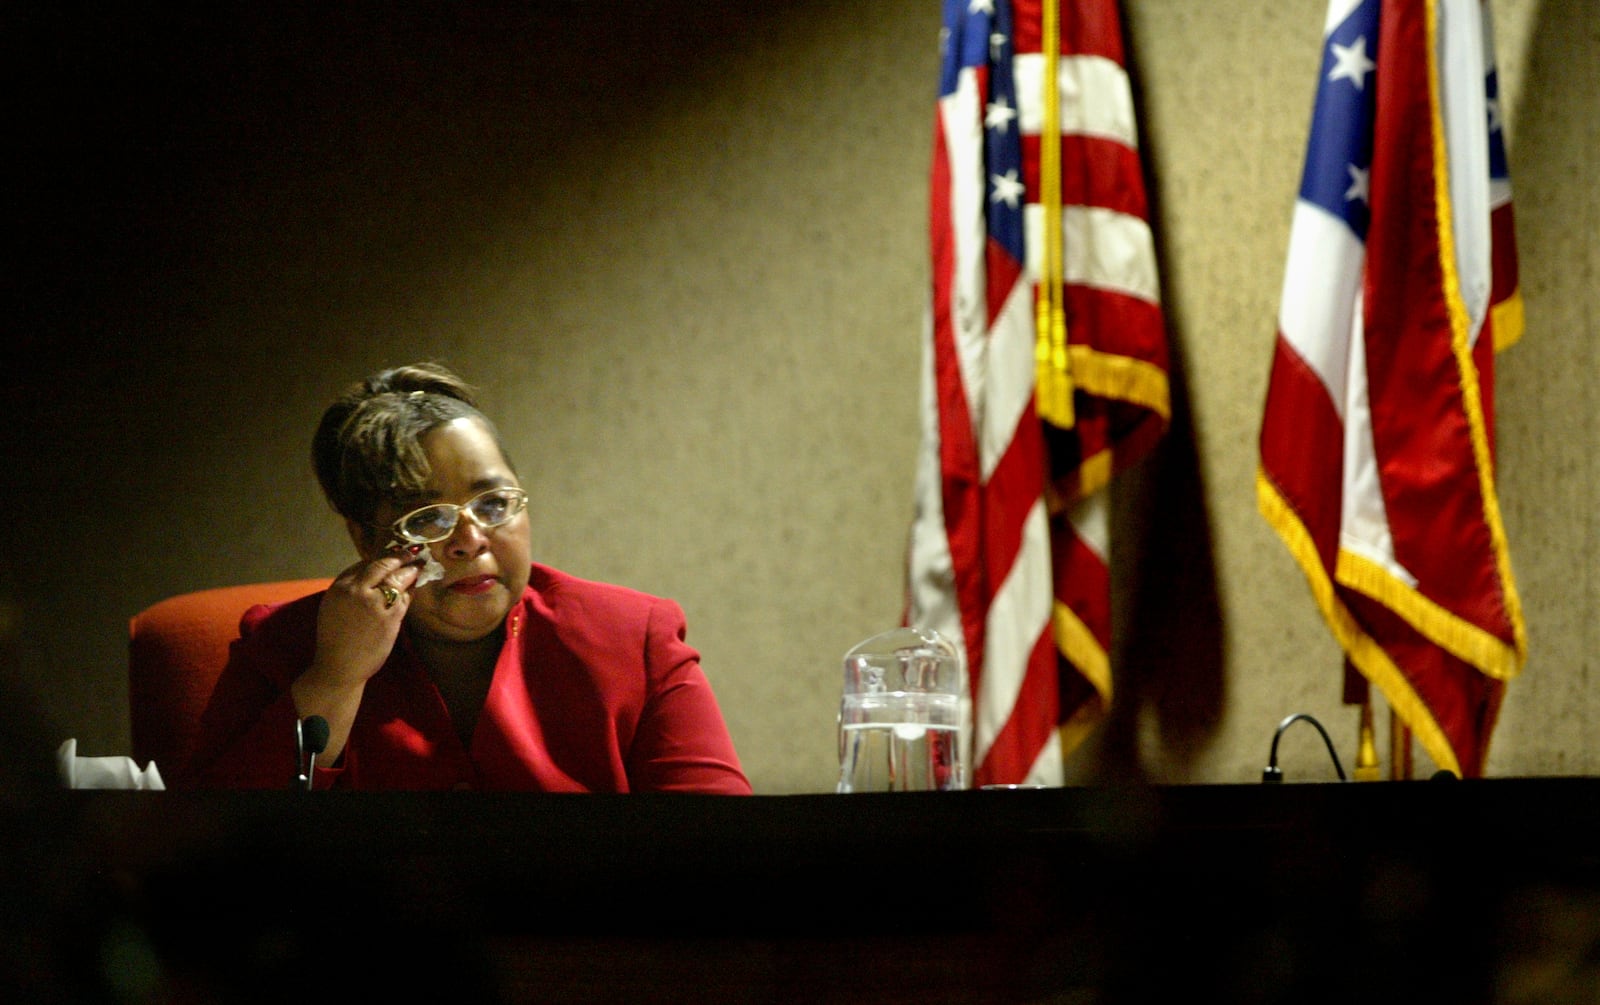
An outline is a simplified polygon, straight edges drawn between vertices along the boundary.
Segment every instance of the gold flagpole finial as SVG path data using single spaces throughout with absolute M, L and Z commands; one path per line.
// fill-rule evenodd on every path
M 1355 781 L 1376 781 L 1381 779 L 1381 770 L 1376 747 L 1372 701 L 1369 689 L 1366 697 L 1361 706 L 1358 749 L 1354 773 Z

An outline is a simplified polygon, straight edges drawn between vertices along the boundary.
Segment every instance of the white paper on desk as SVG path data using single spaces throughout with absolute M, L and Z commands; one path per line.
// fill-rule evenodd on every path
M 63 786 L 73 789 L 109 789 L 164 790 L 164 784 L 154 760 L 142 771 L 131 758 L 122 756 L 82 757 L 76 756 L 76 738 L 68 738 L 57 750 L 58 770 Z

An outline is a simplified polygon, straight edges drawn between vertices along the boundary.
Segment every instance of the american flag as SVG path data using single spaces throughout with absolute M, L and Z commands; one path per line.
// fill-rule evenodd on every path
M 1479 0 L 1331 0 L 1324 30 L 1324 52 L 1301 187 L 1293 219 L 1271 379 L 1261 433 L 1260 506 L 1308 578 L 1314 597 L 1351 663 L 1375 686 L 1439 767 L 1470 776 L 1481 775 L 1505 686 L 1525 663 L 1526 639 L 1493 477 L 1493 353 L 1521 335 L 1521 312 L 1488 6 Z
M 1113 473 L 1139 456 L 1162 433 L 1169 413 L 1166 334 L 1116 0 L 946 0 L 930 192 L 931 326 L 924 344 L 923 435 L 909 566 L 909 622 L 957 639 L 966 655 L 973 698 L 974 784 L 1061 784 L 1065 757 L 1099 720 L 1111 700 L 1107 485 Z M 1040 387 L 1054 404 L 1040 407 Z

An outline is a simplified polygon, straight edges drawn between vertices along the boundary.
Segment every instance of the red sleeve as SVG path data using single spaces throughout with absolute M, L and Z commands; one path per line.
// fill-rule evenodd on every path
M 626 758 L 630 790 L 746 795 L 753 791 L 744 773 L 709 682 L 699 664 L 697 652 L 687 644 L 684 614 L 676 603 L 657 598 L 649 611 L 645 644 L 647 692 L 645 705 Z
M 199 736 L 189 765 L 174 787 L 216 789 L 289 789 L 298 771 L 295 726 L 298 716 L 288 687 L 309 664 L 314 651 L 316 614 L 321 594 L 288 604 L 252 607 L 241 619 L 241 637 L 231 645 L 229 658 L 201 718 Z

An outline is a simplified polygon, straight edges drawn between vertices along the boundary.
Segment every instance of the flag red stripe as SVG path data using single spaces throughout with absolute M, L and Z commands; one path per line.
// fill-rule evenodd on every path
M 1497 304 L 1506 300 L 1519 289 L 1519 268 L 1515 242 L 1513 209 L 1509 202 L 1494 209 L 1491 214 L 1493 280 L 1491 302 Z
M 1115 0 L 1079 0 L 1075 3 L 1065 2 L 1060 4 L 1059 29 L 1060 53 L 1102 56 L 1124 66 L 1125 59 L 1119 12 Z M 1015 14 L 1014 48 L 1017 54 L 1034 54 L 1043 52 L 1041 0 L 1015 0 L 1013 7 Z
M 1440 263 L 1439 226 L 1427 61 L 1414 58 L 1428 46 L 1425 19 L 1399 7 L 1384 20 L 1384 42 L 1378 54 L 1375 132 L 1386 140 L 1374 146 L 1371 177 L 1372 228 L 1367 241 L 1366 304 L 1366 352 L 1373 437 L 1383 483 L 1406 486 L 1406 506 L 1390 508 L 1395 558 L 1417 579 L 1417 590 L 1430 599 L 1510 641 L 1513 633 L 1500 599 L 1500 576 L 1485 510 L 1459 362 L 1452 347 L 1452 319 L 1444 297 L 1445 277 Z
M 1041 634 L 1029 655 L 1026 672 L 1009 717 L 974 774 L 975 785 L 1015 783 L 1025 777 L 1061 719 L 1058 682 L 1059 664 L 1052 633 L 1047 630 Z
M 1164 321 L 1161 305 L 1120 291 L 1069 283 L 1065 287 L 1065 306 L 1069 342 L 1103 349 L 1123 358 L 1140 360 L 1164 370 L 1168 359 L 1164 336 Z
M 1138 151 L 1112 139 L 1068 133 L 1061 138 L 1061 190 L 1063 205 L 1088 205 L 1106 208 L 1148 220 L 1148 203 L 1143 185 Z M 1040 136 L 1034 132 L 1023 135 L 1023 179 L 1029 193 L 1038 191 L 1039 176 Z
M 1043 440 L 1039 420 L 1030 407 L 1022 415 L 1009 445 L 991 474 L 984 491 L 986 499 L 994 500 L 985 507 L 983 546 L 986 574 L 990 583 L 998 586 L 1008 575 L 1020 549 L 1024 526 L 1034 500 L 1039 498 L 1043 490 Z
M 1294 511 L 1316 545 L 1321 563 L 1331 581 L 1335 566 L 1343 503 L 1342 470 L 1337 461 L 1343 453 L 1344 425 L 1320 378 L 1279 334 L 1276 343 L 1260 440 L 1262 468 Z
M 1110 573 L 1105 561 L 1080 539 L 1064 516 L 1058 516 L 1052 522 L 1052 543 L 1054 574 L 1054 598 L 1069 607 L 1090 631 L 1102 648 L 1110 646 Z
M 1487 755 L 1489 740 L 1505 690 L 1503 683 L 1487 676 L 1429 640 L 1391 610 L 1353 591 L 1341 591 L 1341 598 L 1399 668 L 1406 679 L 1450 741 L 1465 776 L 1480 776 Z

